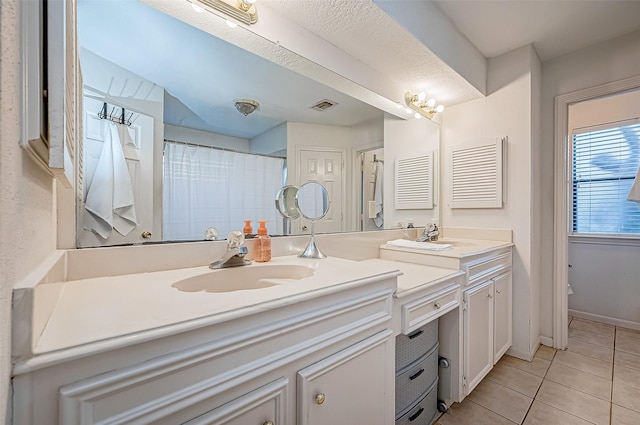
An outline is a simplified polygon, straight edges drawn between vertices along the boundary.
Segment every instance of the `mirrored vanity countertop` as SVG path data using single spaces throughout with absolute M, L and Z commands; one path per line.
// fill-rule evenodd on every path
M 377 280 L 394 278 L 399 274 L 397 266 L 387 263 L 372 264 L 332 257 L 320 260 L 302 259 L 292 256 L 275 257 L 267 263 L 238 267 L 237 270 L 261 267 L 297 266 L 298 276 L 293 279 L 270 279 L 281 284 L 258 289 L 223 292 L 208 292 L 200 285 L 176 285 L 176 282 L 198 282 L 201 275 L 213 275 L 221 271 L 233 273 L 233 269 L 211 270 L 206 266 L 164 271 L 95 278 L 38 285 L 35 290 L 47 298 L 58 297 L 54 305 L 42 306 L 41 311 L 33 311 L 33 316 L 46 315 L 46 325 L 34 346 L 34 354 L 39 355 L 73 347 L 88 351 L 102 350 L 161 337 L 249 315 L 267 309 L 271 309 L 368 283 Z M 303 269 L 310 271 L 302 277 L 299 271 Z M 34 302 L 34 310 L 38 308 L 38 303 Z

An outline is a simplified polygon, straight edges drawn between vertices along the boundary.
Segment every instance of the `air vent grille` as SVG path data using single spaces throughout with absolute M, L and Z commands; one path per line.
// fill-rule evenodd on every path
M 311 109 L 313 109 L 317 111 L 321 111 L 321 112 L 333 107 L 338 104 L 336 102 L 326 99 L 324 99 L 311 106 Z

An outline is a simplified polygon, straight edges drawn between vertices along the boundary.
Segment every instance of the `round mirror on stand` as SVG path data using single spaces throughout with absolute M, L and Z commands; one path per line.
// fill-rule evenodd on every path
M 306 219 L 311 221 L 311 231 L 309 243 L 303 252 L 297 257 L 304 258 L 311 258 L 318 259 L 327 257 L 317 247 L 315 240 L 315 221 L 322 219 L 329 211 L 330 203 L 327 190 L 323 185 L 317 182 L 307 182 L 299 187 L 295 196 L 295 204 L 301 215 Z

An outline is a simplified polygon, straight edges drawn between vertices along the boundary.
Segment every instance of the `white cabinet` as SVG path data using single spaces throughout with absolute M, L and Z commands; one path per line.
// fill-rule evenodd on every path
M 493 284 L 491 280 L 463 292 L 464 310 L 463 322 L 465 351 L 464 370 L 465 394 L 469 394 L 491 369 L 493 365 L 494 356 L 493 335 L 493 314 L 494 308 L 493 299 Z
M 494 355 L 494 365 L 504 354 L 512 345 L 512 276 L 510 271 L 493 279 L 494 285 Z
M 394 354 L 393 333 L 389 329 L 371 337 L 299 371 L 297 376 L 298 410 L 298 425 L 351 424 L 384 425 L 393 423 L 393 404 L 390 397 L 393 387 Z
M 497 362 L 512 344 L 512 319 L 511 315 L 512 307 L 512 281 L 511 272 L 508 271 L 465 290 L 463 294 L 463 309 L 464 355 L 464 372 L 463 383 L 465 395 L 469 394 L 489 372 Z

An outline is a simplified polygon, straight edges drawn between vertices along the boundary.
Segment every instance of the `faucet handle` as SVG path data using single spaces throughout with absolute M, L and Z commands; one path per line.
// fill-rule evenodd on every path
M 227 249 L 232 249 L 240 247 L 244 242 L 244 235 L 242 232 L 238 231 L 230 231 L 227 237 Z

